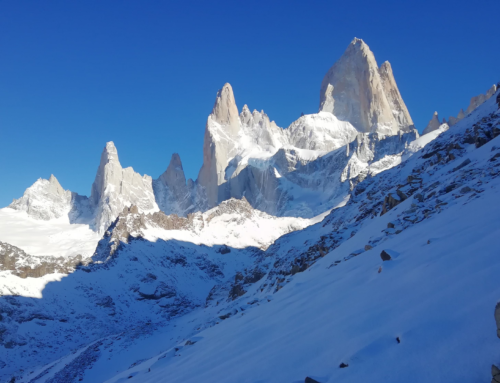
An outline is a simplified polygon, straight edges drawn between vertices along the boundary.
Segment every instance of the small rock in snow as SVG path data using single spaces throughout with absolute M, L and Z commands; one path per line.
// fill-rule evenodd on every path
M 388 261 L 392 260 L 392 257 L 384 250 L 383 249 L 380 255 L 382 260 L 384 261 Z

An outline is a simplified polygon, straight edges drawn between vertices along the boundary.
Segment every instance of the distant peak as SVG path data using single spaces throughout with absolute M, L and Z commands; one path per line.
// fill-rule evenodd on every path
M 113 141 L 108 141 L 110 142 L 107 142 L 101 156 L 101 163 L 107 163 L 112 161 L 116 161 L 119 162 L 117 149 Z
M 383 71 L 387 72 L 391 71 L 392 73 L 392 67 L 389 61 L 385 61 L 380 67 L 380 70 Z
M 216 100 L 212 112 L 213 117 L 219 124 L 232 127 L 233 133 L 237 132 L 239 125 L 239 116 L 238 111 L 235 100 L 233 90 L 230 84 L 226 83 L 217 93 Z
M 355 37 L 351 42 L 349 46 L 349 47 L 353 47 L 357 50 L 361 50 L 363 51 L 368 50 L 368 51 L 370 50 L 367 44 L 361 39 Z
M 180 156 L 178 153 L 173 153 L 170 162 L 170 166 L 180 167 L 182 170 L 182 164 Z
M 360 45 L 365 44 L 366 46 L 366 44 L 362 39 L 355 37 L 354 38 L 351 42 L 352 45 L 356 45 L 356 44 Z
M 105 149 L 108 151 L 114 151 L 116 152 L 117 150 L 115 145 L 113 141 L 110 141 L 106 143 Z

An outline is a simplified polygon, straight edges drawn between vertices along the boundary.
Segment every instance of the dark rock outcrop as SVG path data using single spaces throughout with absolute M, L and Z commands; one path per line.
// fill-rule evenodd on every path
M 383 249 L 380 255 L 381 259 L 384 261 L 388 261 L 392 260 L 392 258 L 389 253 L 384 250 Z

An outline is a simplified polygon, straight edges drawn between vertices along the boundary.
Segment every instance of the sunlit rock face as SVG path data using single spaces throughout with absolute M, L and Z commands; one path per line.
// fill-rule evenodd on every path
M 390 64 L 386 62 L 379 68 L 372 52 L 363 40 L 355 38 L 348 47 L 341 58 L 332 66 L 323 79 L 320 92 L 320 111 L 329 112 L 335 115 L 339 120 L 348 121 L 360 132 L 376 132 L 388 135 L 396 134 L 401 131 L 406 132 L 413 128 L 413 122 L 396 84 Z

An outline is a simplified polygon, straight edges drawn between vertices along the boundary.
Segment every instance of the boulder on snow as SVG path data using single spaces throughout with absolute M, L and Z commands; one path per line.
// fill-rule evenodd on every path
M 305 378 L 305 383 L 320 383 L 320 382 L 312 378 L 308 377 Z
M 342 362 L 339 366 L 340 368 L 344 368 L 348 367 L 348 364 Z
M 383 215 L 396 206 L 407 199 L 409 197 L 401 190 L 397 189 L 395 193 L 393 192 L 389 193 L 384 199 L 383 205 L 382 208 L 381 216 Z
M 392 260 L 398 256 L 399 255 L 398 253 L 391 250 L 389 250 L 385 249 L 387 250 L 382 250 L 380 256 L 383 261 L 388 261 Z
M 383 249 L 380 255 L 382 260 L 384 261 L 388 261 L 392 260 L 391 256 L 384 250 Z
M 373 247 L 372 246 L 368 244 L 369 245 L 365 245 L 364 250 L 367 251 L 372 249 Z

